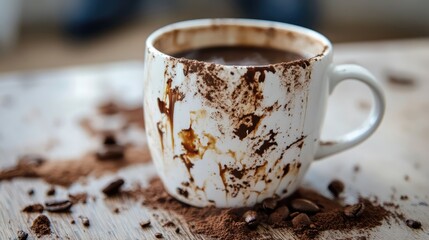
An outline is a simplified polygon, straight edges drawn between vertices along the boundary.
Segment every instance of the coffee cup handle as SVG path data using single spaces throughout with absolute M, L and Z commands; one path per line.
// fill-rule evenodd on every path
M 320 140 L 318 148 L 315 155 L 315 159 L 320 159 L 345 150 L 350 148 L 362 142 L 372 135 L 381 122 L 385 111 L 385 98 L 380 84 L 372 74 L 366 69 L 357 65 L 349 64 L 345 64 L 343 65 L 338 65 L 331 67 L 328 77 L 329 81 L 329 94 L 331 94 L 334 88 L 341 82 L 345 80 L 357 80 L 367 85 L 374 95 L 374 103 L 369 116 L 360 128 L 338 138 L 328 141 Z

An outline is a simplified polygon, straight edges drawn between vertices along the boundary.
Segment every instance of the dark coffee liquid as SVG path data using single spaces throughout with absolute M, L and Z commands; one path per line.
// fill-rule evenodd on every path
M 177 58 L 183 58 L 226 65 L 264 65 L 276 63 L 287 62 L 305 58 L 304 57 L 296 53 L 288 51 L 269 48 L 248 46 L 220 46 L 216 47 L 213 47 L 194 49 L 187 51 L 181 52 L 172 55 Z
M 217 47 L 200 48 L 173 54 L 174 57 L 191 59 L 200 61 L 216 63 L 226 65 L 265 65 L 275 63 L 288 62 L 296 60 L 303 59 L 304 57 L 296 53 L 287 51 L 270 48 L 241 46 L 221 46 Z

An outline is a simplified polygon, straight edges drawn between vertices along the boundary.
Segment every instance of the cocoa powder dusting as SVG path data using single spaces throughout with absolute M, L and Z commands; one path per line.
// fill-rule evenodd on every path
M 338 230 L 346 233 L 353 229 L 358 229 L 362 231 L 369 231 L 373 228 L 381 225 L 391 214 L 388 210 L 364 198 L 360 198 L 360 203 L 364 204 L 365 208 L 359 216 L 353 217 L 347 217 L 344 213 L 346 207 L 334 200 L 327 198 L 312 190 L 306 189 L 299 189 L 290 197 L 278 201 L 277 208 L 283 208 L 288 207 L 292 209 L 291 204 L 294 199 L 305 199 L 320 207 L 320 211 L 316 213 L 307 213 L 310 220 L 311 224 L 297 224 L 301 227 L 295 227 L 292 223 L 293 217 L 297 216 L 296 212 L 287 218 L 285 214 L 276 221 L 272 221 L 271 213 L 260 204 L 252 208 L 222 209 L 212 207 L 202 208 L 196 208 L 180 202 L 171 197 L 165 190 L 159 178 L 151 180 L 148 188 L 144 189 L 137 189 L 132 192 L 128 191 L 127 194 L 131 194 L 137 197 L 143 195 L 145 206 L 154 208 L 172 211 L 184 217 L 193 232 L 215 238 L 222 239 L 259 239 L 263 237 L 260 232 L 256 231 L 246 222 L 245 215 L 251 210 L 257 214 L 254 218 L 258 220 L 258 224 L 272 227 L 273 228 L 284 228 L 295 234 L 300 239 L 314 239 L 322 232 L 328 230 Z

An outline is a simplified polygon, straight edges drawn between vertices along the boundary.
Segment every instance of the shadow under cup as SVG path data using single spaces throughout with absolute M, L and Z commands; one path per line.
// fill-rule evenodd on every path
M 324 80 L 325 72 L 332 60 L 330 42 L 321 35 L 308 29 L 286 24 L 255 20 L 220 19 L 214 20 L 205 19 L 176 23 L 157 30 L 147 39 L 144 76 L 144 107 L 147 136 L 154 163 L 167 191 L 180 201 L 196 206 L 236 207 L 251 206 L 269 197 L 284 197 L 289 195 L 297 188 L 314 157 L 326 106 L 328 87 Z M 195 49 L 217 46 L 248 46 L 270 48 L 294 52 L 306 57 L 302 60 L 257 66 L 243 66 L 223 65 L 172 57 L 176 53 Z

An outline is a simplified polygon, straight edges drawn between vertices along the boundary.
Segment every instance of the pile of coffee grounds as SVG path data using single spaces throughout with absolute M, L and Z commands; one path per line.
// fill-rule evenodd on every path
M 82 127 L 90 135 L 100 137 L 103 141 L 103 145 L 98 151 L 89 153 L 79 158 L 75 159 L 47 161 L 41 156 L 28 155 L 21 158 L 15 166 L 4 170 L 0 170 L 0 181 L 12 179 L 16 177 L 37 178 L 42 178 L 48 183 L 65 186 L 69 186 L 81 178 L 90 175 L 97 177 L 109 172 L 115 172 L 121 168 L 134 164 L 151 162 L 151 157 L 147 145 L 141 146 L 135 146 L 131 144 L 123 145 L 117 143 L 114 137 L 115 133 L 110 130 L 96 129 L 92 124 L 90 119 L 85 118 L 80 122 Z M 144 130 L 144 124 L 143 111 L 142 106 L 134 107 L 123 106 L 113 101 L 108 101 L 98 106 L 98 112 L 106 119 L 112 116 L 120 116 L 125 120 L 123 126 L 114 132 L 118 133 L 125 130 L 130 126 L 134 125 Z M 47 195 L 53 195 L 56 191 L 48 191 Z
M 362 197 L 357 205 L 343 206 L 338 201 L 327 198 L 312 190 L 301 188 L 288 198 L 277 200 L 269 199 L 270 203 L 257 205 L 251 208 L 221 209 L 212 207 L 202 208 L 196 208 L 180 202 L 171 197 L 165 190 L 160 179 L 156 178 L 151 181 L 148 188 L 125 192 L 124 194 L 144 197 L 144 206 L 171 211 L 183 216 L 190 226 L 193 232 L 220 239 L 257 239 L 265 237 L 253 229 L 259 225 L 269 226 L 273 228 L 284 228 L 289 230 L 301 239 L 314 239 L 325 230 L 338 230 L 346 233 L 353 229 L 367 231 L 382 224 L 391 214 L 388 210 Z
M 47 235 L 51 234 L 50 223 L 50 221 L 47 216 L 43 215 L 39 215 L 33 222 L 31 228 L 34 233 L 39 237 L 44 236 L 42 235 Z
M 101 161 L 97 158 L 96 153 L 89 153 L 82 157 L 76 159 L 44 161 L 44 160 L 37 164 L 28 160 L 27 157 L 21 158 L 14 167 L 0 171 L 0 181 L 5 180 L 9 180 L 17 177 L 32 178 L 43 178 L 47 183 L 65 186 L 69 186 L 77 181 L 82 177 L 90 175 L 97 177 L 110 172 L 115 172 L 124 167 L 134 164 L 151 162 L 151 158 L 147 146 L 142 146 L 138 147 L 130 145 L 124 147 L 124 158 L 119 161 Z

